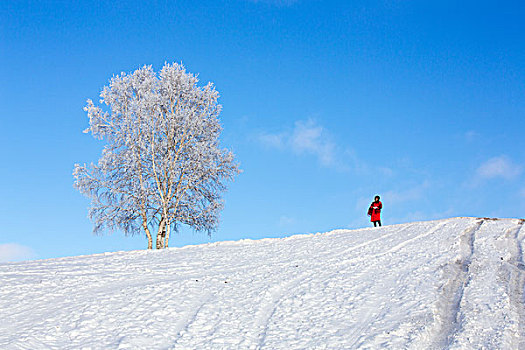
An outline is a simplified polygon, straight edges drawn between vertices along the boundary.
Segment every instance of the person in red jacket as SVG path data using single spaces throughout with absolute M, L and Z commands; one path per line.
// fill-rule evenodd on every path
M 382 203 L 380 201 L 380 197 L 377 195 L 374 200 L 370 206 L 368 211 L 368 215 L 371 216 L 371 222 L 373 222 L 375 228 L 377 225 L 381 226 L 381 222 L 380 215 L 382 207 Z

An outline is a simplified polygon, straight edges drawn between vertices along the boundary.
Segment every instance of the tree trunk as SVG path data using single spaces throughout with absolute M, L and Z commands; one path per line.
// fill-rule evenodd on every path
M 148 249 L 152 249 L 152 239 L 151 232 L 150 232 L 146 221 L 144 219 L 143 223 L 143 227 L 147 237 L 148 241 Z
M 166 234 L 165 227 L 165 220 L 162 218 L 159 224 L 159 226 L 156 241 L 156 249 L 160 249 L 164 248 L 164 238 Z
M 166 228 L 166 233 L 164 245 L 164 248 L 168 248 L 168 243 L 170 234 L 171 226 L 169 223 Z

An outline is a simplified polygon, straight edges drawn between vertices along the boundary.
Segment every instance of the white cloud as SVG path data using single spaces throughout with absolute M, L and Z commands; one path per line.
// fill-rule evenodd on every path
M 488 160 L 479 166 L 476 172 L 478 179 L 487 179 L 502 178 L 508 180 L 513 179 L 520 175 L 522 171 L 522 167 L 514 163 L 506 156 L 500 156 L 498 157 L 494 157 Z
M 322 165 L 327 167 L 346 168 L 336 156 L 336 146 L 328 132 L 320 125 L 311 119 L 304 121 L 296 121 L 292 131 L 273 134 L 269 133 L 261 133 L 258 137 L 259 141 L 266 146 L 283 150 L 290 149 L 294 154 L 301 155 L 307 154 L 315 156 Z
M 322 166 L 344 172 L 352 171 L 361 175 L 378 174 L 384 177 L 392 177 L 395 173 L 392 168 L 385 166 L 372 166 L 358 156 L 354 150 L 345 145 L 338 145 L 329 131 L 313 119 L 295 121 L 293 128 L 283 131 L 273 133 L 263 132 L 259 132 L 255 139 L 261 144 L 266 147 L 290 152 L 296 155 L 307 155 L 314 156 Z
M 29 247 L 21 245 L 14 243 L 8 243 L 6 244 L 0 244 L 0 263 L 6 262 L 10 262 L 26 260 L 30 260 L 36 258 L 36 255 L 33 250 Z
M 334 165 L 336 160 L 335 153 L 335 145 L 327 134 L 323 127 L 318 125 L 312 120 L 305 121 L 298 121 L 295 123 L 295 127 L 290 139 L 292 148 L 297 154 L 309 153 L 317 156 L 322 165 L 329 166 Z

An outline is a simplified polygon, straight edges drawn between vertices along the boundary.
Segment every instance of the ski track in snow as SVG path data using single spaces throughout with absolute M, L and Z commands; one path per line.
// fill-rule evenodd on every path
M 435 322 L 431 324 L 432 325 L 421 334 L 427 337 L 416 345 L 431 349 L 446 349 L 450 344 L 450 340 L 458 330 L 459 326 L 457 319 L 461 301 L 464 295 L 465 286 L 469 283 L 469 267 L 474 251 L 475 234 L 480 228 L 484 220 L 479 220 L 472 225 L 464 230 L 461 234 L 457 243 L 459 250 L 459 255 L 443 267 L 443 284 L 440 288 L 440 293 L 438 296 L 438 300 L 435 306 L 434 317 Z
M 356 230 L 337 230 L 323 234 L 299 235 L 281 239 L 245 240 L 154 251 L 122 252 L 0 265 L 0 349 L 383 349 L 525 349 L 525 265 L 523 259 L 525 231 L 521 219 L 456 218 Z

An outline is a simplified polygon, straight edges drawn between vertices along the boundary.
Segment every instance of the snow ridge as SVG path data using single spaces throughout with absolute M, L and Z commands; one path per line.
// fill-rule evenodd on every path
M 153 251 L 124 252 L 0 265 L 0 349 L 292 349 L 510 349 L 525 348 L 525 305 L 524 221 L 516 219 L 454 218 L 355 230 L 338 230 L 321 234 L 299 235 L 280 239 L 246 240 Z

